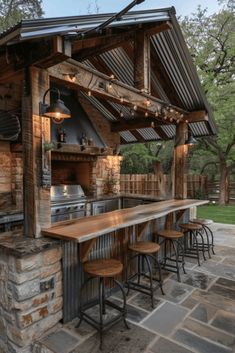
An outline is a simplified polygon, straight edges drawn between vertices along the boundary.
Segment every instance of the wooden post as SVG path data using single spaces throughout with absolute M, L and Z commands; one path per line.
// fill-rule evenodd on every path
M 180 123 L 180 124 L 176 126 L 176 137 L 174 155 L 174 197 L 177 199 L 183 199 L 187 198 L 187 163 L 188 147 L 189 146 L 185 145 L 185 140 L 187 139 L 188 131 L 188 127 L 187 123 Z
M 49 227 L 51 223 L 50 216 L 51 212 L 50 207 L 50 187 L 42 188 L 42 181 L 43 157 L 43 139 L 50 141 L 50 122 L 48 118 L 43 118 L 39 116 L 39 102 L 42 101 L 43 95 L 49 87 L 49 77 L 47 71 L 31 67 L 25 75 L 25 83 L 26 87 L 24 96 L 22 102 L 22 109 L 23 113 L 22 124 L 23 163 L 23 169 L 24 177 L 23 181 L 24 185 L 24 232 L 26 236 L 35 237 L 40 237 L 41 227 Z M 47 152 L 47 166 L 50 174 L 50 153 Z
M 143 90 L 148 93 L 151 93 L 151 88 L 150 65 L 150 41 L 149 36 L 145 34 L 144 30 L 140 30 L 136 32 L 134 48 L 134 84 L 135 88 L 142 90 Z

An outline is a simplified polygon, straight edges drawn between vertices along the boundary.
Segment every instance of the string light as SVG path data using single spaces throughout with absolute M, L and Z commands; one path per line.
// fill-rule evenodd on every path
M 146 101 L 146 106 L 150 106 L 151 104 L 150 100 L 148 98 Z
M 145 113 L 145 117 L 149 117 L 147 116 L 149 115 L 147 111 Z
M 120 99 L 121 104 L 122 103 L 124 102 L 124 98 L 122 96 Z
M 133 108 L 136 112 L 137 109 L 137 105 L 134 105 Z
M 90 90 L 89 90 L 87 94 L 89 95 L 87 96 L 91 96 L 92 94 Z

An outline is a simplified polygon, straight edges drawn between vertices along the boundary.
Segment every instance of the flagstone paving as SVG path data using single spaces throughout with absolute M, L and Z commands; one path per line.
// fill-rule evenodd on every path
M 215 237 L 215 254 L 199 267 L 194 259 L 186 259 L 186 274 L 181 275 L 181 283 L 177 282 L 176 274 L 170 273 L 164 280 L 164 286 L 165 295 L 161 294 L 160 290 L 156 291 L 154 298 L 155 309 L 152 309 L 149 297 L 132 291 L 127 300 L 127 307 L 128 313 L 127 317 L 130 329 L 126 329 L 123 321 L 112 327 L 104 336 L 103 353 L 235 353 L 235 225 L 213 224 L 213 229 Z M 76 329 L 77 318 L 74 321 L 62 326 L 60 330 L 45 338 L 40 343 L 43 347 L 43 353 L 100 353 L 99 344 L 99 337 L 96 331 L 84 322 Z M 114 299 L 117 303 L 120 299 L 117 294 Z

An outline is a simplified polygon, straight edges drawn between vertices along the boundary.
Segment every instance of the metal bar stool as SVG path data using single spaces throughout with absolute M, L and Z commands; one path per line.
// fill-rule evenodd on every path
M 159 244 L 152 242 L 144 241 L 140 241 L 135 243 L 128 246 L 129 250 L 135 253 L 129 260 L 127 266 L 127 276 L 126 285 L 128 289 L 127 295 L 129 294 L 129 290 L 132 289 L 138 291 L 151 297 L 152 308 L 154 308 L 154 304 L 153 297 L 155 290 L 160 287 L 162 294 L 164 295 L 162 284 L 161 266 L 160 265 L 157 258 L 157 254 L 160 249 Z M 130 268 L 130 266 L 134 259 L 137 259 L 137 271 L 129 276 L 128 275 L 128 271 Z M 158 278 L 154 278 L 153 273 L 153 265 L 155 265 L 158 270 Z M 149 281 L 149 283 L 141 283 L 141 278 L 147 278 Z M 158 283 L 154 285 L 154 281 Z M 153 264 L 151 262 L 152 259 Z
M 114 277 L 120 274 L 123 270 L 123 264 L 119 261 L 115 259 L 99 259 L 97 260 L 89 261 L 84 264 L 84 272 L 90 276 L 84 283 L 81 289 L 81 299 L 82 297 L 82 293 L 84 289 L 88 282 L 95 278 L 99 279 L 98 280 L 98 298 L 92 301 L 85 304 L 81 304 L 79 316 L 80 319 L 76 327 L 79 327 L 83 320 L 89 324 L 96 329 L 97 329 L 100 335 L 100 349 L 102 349 L 103 339 L 103 332 L 121 320 L 123 320 L 127 328 L 129 328 L 126 321 L 126 297 L 124 289 L 122 283 L 115 279 Z M 105 278 L 111 278 L 120 290 L 122 294 L 123 300 L 123 304 L 124 305 L 120 306 L 110 301 L 107 297 L 105 290 Z M 113 308 L 118 312 L 114 317 L 110 319 L 105 321 L 104 316 L 106 313 L 106 306 L 109 306 Z M 99 308 L 99 317 L 97 320 L 85 311 L 93 307 L 98 304 Z
M 170 230 L 164 230 L 158 231 L 157 236 L 163 237 L 163 241 L 159 244 L 164 244 L 164 259 L 162 265 L 163 268 L 169 271 L 177 273 L 177 278 L 179 282 L 181 282 L 180 275 L 180 267 L 182 267 L 184 273 L 186 273 L 184 267 L 185 263 L 184 258 L 184 233 L 174 230 L 168 229 Z
M 194 223 L 185 223 L 180 225 L 181 228 L 185 234 L 185 240 L 184 249 L 185 247 L 184 256 L 186 257 L 197 258 L 198 264 L 200 267 L 200 250 L 202 253 L 204 261 L 205 259 L 206 261 L 205 252 L 205 246 L 204 239 L 202 233 L 202 229 L 203 231 L 202 225 Z
M 210 251 L 210 249 L 215 256 L 214 247 L 214 235 L 212 231 L 209 226 L 209 225 L 213 224 L 213 220 L 200 218 L 196 218 L 191 220 L 190 221 L 190 222 L 202 225 L 203 229 L 204 232 L 207 238 L 207 244 L 205 244 L 208 248 L 209 257 L 211 258 Z

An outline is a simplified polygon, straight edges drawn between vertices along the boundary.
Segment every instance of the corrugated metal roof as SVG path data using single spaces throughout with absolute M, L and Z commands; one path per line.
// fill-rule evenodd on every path
M 23 20 L 15 26 L 0 34 L 0 45 L 9 43 L 8 39 L 10 38 L 10 42 L 15 42 L 24 40 L 35 39 L 39 37 L 44 37 L 58 34 L 63 35 L 68 35 L 86 31 L 86 30 L 91 29 L 100 25 L 114 15 L 113 13 L 108 13 L 106 14 L 80 16 L 62 17 L 43 19 Z M 166 8 L 164 9 L 160 9 L 141 11 L 132 11 L 125 14 L 117 21 L 108 25 L 108 27 L 117 27 L 135 25 L 141 23 L 158 22 L 170 20 L 169 13 L 173 8 Z M 20 32 L 16 30 L 20 28 Z
M 159 140 L 160 138 L 160 137 L 153 128 L 143 128 L 141 129 L 137 129 L 137 130 L 143 138 L 147 141 Z
M 120 136 L 124 139 L 126 143 L 131 143 L 138 142 L 138 141 L 134 135 L 129 131 L 122 131 L 124 132 L 120 132 Z
M 157 23 L 165 21 L 169 21 L 171 25 L 169 30 L 153 35 L 151 38 L 152 47 L 169 80 L 171 86 L 168 91 L 161 79 L 154 71 L 151 74 L 152 86 L 162 100 L 167 104 L 172 104 L 172 91 L 178 97 L 179 103 L 179 107 L 189 111 L 206 110 L 209 117 L 209 121 L 190 123 L 190 128 L 194 136 L 203 136 L 215 134 L 216 130 L 211 111 L 203 92 L 200 83 L 174 12 L 174 8 L 166 8 L 164 9 L 158 9 L 129 12 L 122 16 L 119 21 L 113 22 L 108 27 L 118 27 L 122 28 L 146 23 Z M 79 34 L 100 25 L 115 14 L 104 14 L 45 19 L 24 20 L 19 24 L 0 35 L 0 45 L 16 43 L 25 40 L 34 39 L 56 35 L 68 36 L 74 38 Z M 103 61 L 105 66 L 114 74 L 115 78 L 129 85 L 134 86 L 134 64 L 130 56 L 121 46 L 98 55 L 99 59 Z M 135 119 L 136 113 L 133 117 L 132 109 L 110 101 L 105 105 L 97 98 L 83 94 L 90 103 L 103 114 L 105 118 L 111 122 L 117 121 L 120 114 L 123 120 Z M 129 131 L 123 131 L 119 134 L 126 143 L 138 142 L 138 133 L 146 141 L 161 139 L 153 128 L 137 129 L 136 137 Z M 171 124 L 164 124 L 164 121 L 161 127 L 167 138 L 174 138 L 176 131 L 175 125 Z M 95 68 L 95 65 L 89 60 L 82 62 L 90 67 Z M 133 50 L 133 44 L 129 42 L 130 50 Z M 110 111 L 108 108 L 110 104 Z

